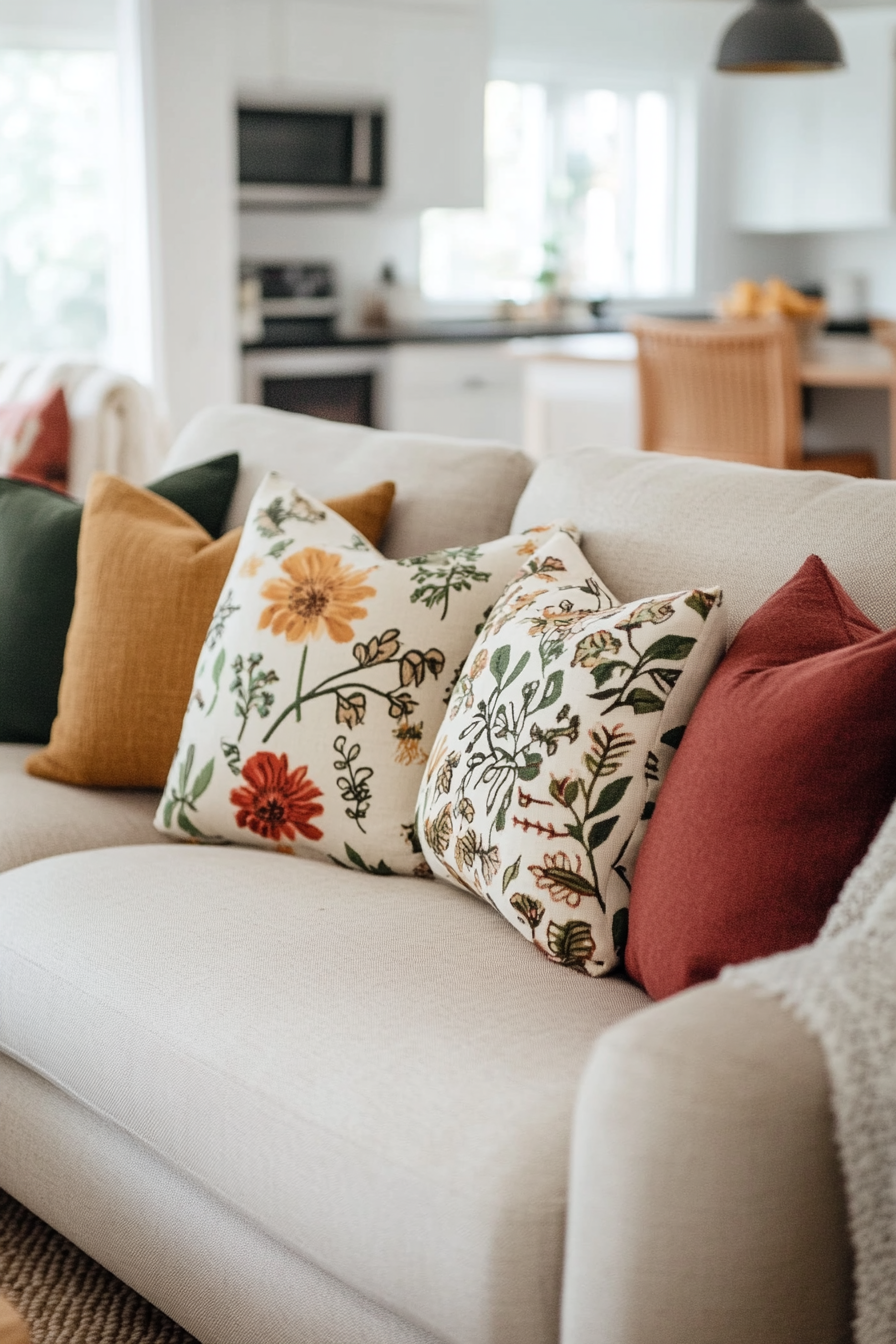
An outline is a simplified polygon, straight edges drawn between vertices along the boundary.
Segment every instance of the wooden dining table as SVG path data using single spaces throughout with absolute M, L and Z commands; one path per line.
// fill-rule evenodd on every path
M 549 453 L 551 387 L 560 395 L 574 395 L 578 386 L 584 399 L 587 385 L 580 374 L 590 369 L 596 399 L 605 405 L 609 446 L 637 447 L 637 344 L 634 335 L 623 332 L 518 339 L 508 343 L 511 356 L 524 361 L 524 444 L 532 456 L 543 457 Z M 881 389 L 889 396 L 889 454 L 891 479 L 896 479 L 896 361 L 893 347 L 872 337 L 822 333 L 800 346 L 800 382 L 805 389 Z M 560 371 L 564 366 L 569 371 L 565 381 Z M 577 381 L 572 370 L 577 368 L 580 375 Z

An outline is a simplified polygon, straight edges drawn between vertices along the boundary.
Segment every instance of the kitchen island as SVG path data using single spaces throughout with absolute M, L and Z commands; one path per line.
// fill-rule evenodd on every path
M 513 340 L 506 347 L 508 355 L 523 364 L 523 445 L 536 460 L 583 444 L 634 449 L 639 446 L 638 390 L 635 337 L 626 332 L 582 334 Z M 820 334 L 801 350 L 800 380 L 804 389 L 807 455 L 823 458 L 824 450 L 867 447 L 877 452 L 880 473 L 896 480 L 896 366 L 890 346 L 869 337 Z

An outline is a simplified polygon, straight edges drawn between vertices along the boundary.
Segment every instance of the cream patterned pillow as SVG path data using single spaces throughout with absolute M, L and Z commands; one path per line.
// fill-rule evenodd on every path
M 696 702 L 726 647 L 720 589 L 685 591 L 618 606 L 569 536 L 560 534 L 540 546 L 494 608 L 467 660 L 430 756 L 418 802 L 417 827 L 431 870 L 488 901 L 552 960 L 595 977 L 617 965 L 625 942 L 631 877 L 641 840 L 664 776 Z
M 375 873 L 425 871 L 414 827 L 415 803 L 427 755 L 442 719 L 453 682 L 488 612 L 540 537 L 523 535 L 400 561 L 388 561 L 337 515 L 272 472 L 258 489 L 200 657 L 178 749 L 154 824 L 177 838 L 231 841 L 326 858 Z

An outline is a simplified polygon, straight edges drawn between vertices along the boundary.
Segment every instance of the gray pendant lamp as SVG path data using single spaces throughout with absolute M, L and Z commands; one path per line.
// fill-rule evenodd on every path
M 736 19 L 723 37 L 716 65 L 719 71 L 746 73 L 792 73 L 833 70 L 845 65 L 837 35 L 821 12 L 803 0 L 754 0 L 750 8 Z

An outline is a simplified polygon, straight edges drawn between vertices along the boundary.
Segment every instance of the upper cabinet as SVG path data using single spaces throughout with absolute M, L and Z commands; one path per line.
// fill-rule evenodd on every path
M 894 169 L 896 158 L 894 75 L 896 68 L 896 22 L 891 11 L 839 12 L 833 17 L 844 46 L 847 68 L 835 73 L 767 76 L 728 76 L 731 120 L 732 225 L 744 231 L 778 233 L 847 230 L 887 226 L 894 222 Z
M 388 113 L 385 205 L 398 212 L 414 212 L 431 206 L 474 207 L 483 204 L 483 98 L 488 58 L 488 33 L 485 0 L 232 0 L 233 68 L 237 91 L 281 91 L 285 97 L 325 101 L 382 100 Z

